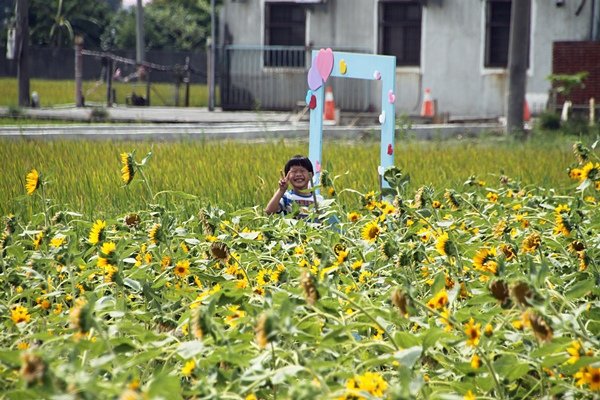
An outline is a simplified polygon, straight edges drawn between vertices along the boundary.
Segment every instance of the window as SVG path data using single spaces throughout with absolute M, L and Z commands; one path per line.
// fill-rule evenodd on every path
M 396 56 L 396 64 L 399 66 L 420 66 L 421 38 L 422 6 L 420 1 L 400 1 L 382 0 L 379 4 L 379 52 L 382 54 Z
M 265 9 L 266 15 L 265 22 L 265 38 L 267 46 L 305 46 L 306 13 L 304 6 L 291 3 L 267 3 Z M 271 49 L 265 51 L 264 55 L 265 65 L 275 67 L 305 67 L 305 51 L 297 50 Z
M 495 67 L 506 68 L 508 64 L 509 41 L 511 10 L 511 0 L 488 0 L 486 12 L 486 32 L 485 67 Z

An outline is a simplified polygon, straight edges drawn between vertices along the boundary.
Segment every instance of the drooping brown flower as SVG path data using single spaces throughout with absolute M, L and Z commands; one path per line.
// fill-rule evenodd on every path
M 314 278 L 309 271 L 305 270 L 302 273 L 301 282 L 300 282 L 303 289 L 304 289 L 306 301 L 311 305 L 313 305 L 317 302 L 319 298 L 319 294 L 316 287 Z
M 391 298 L 392 304 L 398 308 L 402 316 L 409 316 L 408 309 L 408 304 L 409 300 L 405 292 L 399 288 L 396 288 L 392 293 Z
M 526 282 L 517 282 L 512 286 L 511 291 L 512 296 L 516 302 L 518 304 L 522 307 L 531 306 L 531 302 L 533 295 L 533 291 Z
M 529 320 L 532 329 L 535 335 L 539 340 L 544 342 L 548 342 L 552 340 L 553 334 L 553 330 L 549 324 L 548 324 L 544 318 L 534 313 L 529 313 Z
M 20 371 L 21 375 L 27 384 L 31 385 L 35 383 L 40 383 L 43 379 L 46 372 L 46 365 L 42 358 L 35 354 L 29 352 L 21 353 L 21 362 L 22 362 Z
M 228 260 L 229 256 L 229 250 L 226 244 L 221 242 L 213 242 L 210 250 L 213 257 L 217 260 L 225 262 Z
M 490 291 L 494 298 L 496 298 L 501 304 L 504 308 L 510 304 L 509 289 L 508 285 L 502 280 L 494 280 L 489 286 Z

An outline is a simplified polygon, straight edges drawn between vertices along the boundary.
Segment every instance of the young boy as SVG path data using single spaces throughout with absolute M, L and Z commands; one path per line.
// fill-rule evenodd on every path
M 285 164 L 284 173 L 279 181 L 279 188 L 274 194 L 265 209 L 266 214 L 281 213 L 286 214 L 292 211 L 292 206 L 294 203 L 300 205 L 300 211 L 297 217 L 304 218 L 308 215 L 310 207 L 315 207 L 315 201 L 318 203 L 323 200 L 322 196 L 314 194 L 308 190 L 309 184 L 312 180 L 314 173 L 312 163 L 308 158 L 301 155 L 295 155 Z M 292 188 L 288 191 L 288 185 Z

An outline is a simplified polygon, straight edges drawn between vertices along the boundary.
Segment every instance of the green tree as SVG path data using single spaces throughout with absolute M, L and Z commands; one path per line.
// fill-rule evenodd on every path
M 74 35 L 81 35 L 84 39 L 87 47 L 99 47 L 104 27 L 108 25 L 113 13 L 107 1 L 83 0 L 30 0 L 29 18 L 31 43 L 35 45 L 67 46 L 72 46 Z
M 210 35 L 210 0 L 155 0 L 144 7 L 145 32 L 146 49 L 162 49 L 191 50 L 205 47 L 207 37 Z M 135 48 L 135 6 L 118 12 L 114 17 L 102 38 L 102 45 L 104 49 L 115 48 Z

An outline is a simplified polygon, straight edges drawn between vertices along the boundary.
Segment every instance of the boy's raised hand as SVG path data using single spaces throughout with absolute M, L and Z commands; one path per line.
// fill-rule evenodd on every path
M 281 179 L 279 181 L 279 190 L 282 191 L 283 191 L 287 190 L 290 177 L 290 173 L 289 171 L 287 175 L 284 175 L 283 171 L 280 170 Z

